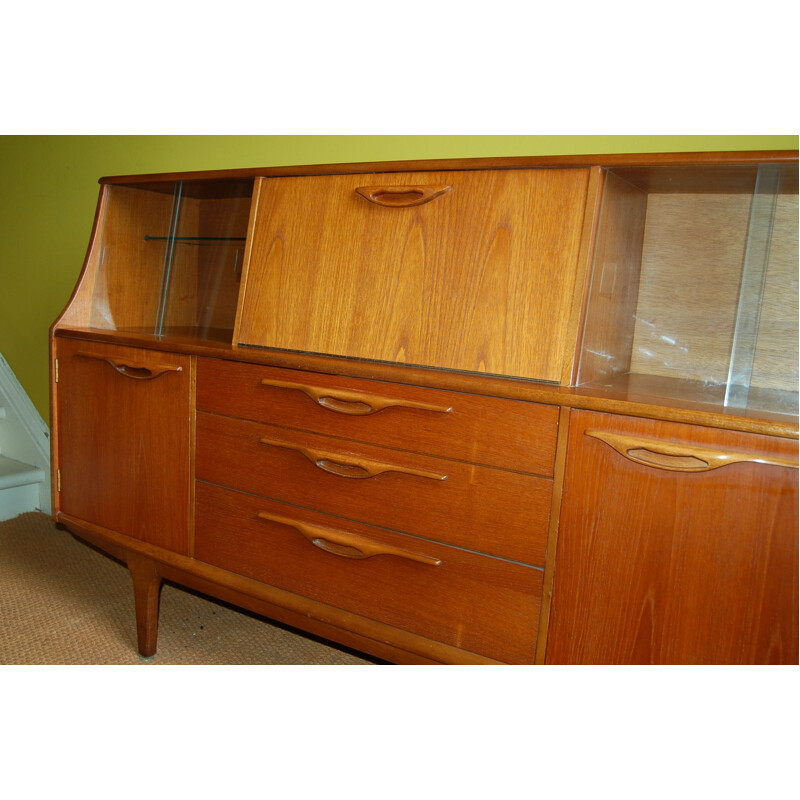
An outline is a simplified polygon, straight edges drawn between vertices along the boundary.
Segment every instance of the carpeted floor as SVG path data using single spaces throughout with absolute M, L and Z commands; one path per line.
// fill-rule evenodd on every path
M 69 532 L 57 528 L 48 516 L 32 512 L 0 524 L 0 664 L 33 665 L 220 665 L 275 664 L 364 665 L 376 662 L 267 622 L 258 617 L 166 583 L 162 591 L 157 655 L 151 661 L 141 661 L 137 653 L 133 593 L 129 572 L 123 565 L 75 539 Z

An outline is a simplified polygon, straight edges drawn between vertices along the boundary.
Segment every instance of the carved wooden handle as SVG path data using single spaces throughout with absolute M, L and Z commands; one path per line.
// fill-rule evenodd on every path
M 180 372 L 183 368 L 177 365 L 156 364 L 156 365 L 130 361 L 121 362 L 98 354 L 80 352 L 76 354 L 78 357 L 89 358 L 103 361 L 107 363 L 120 374 L 126 377 L 138 380 L 150 380 L 170 372 Z
M 321 406 L 329 410 L 345 414 L 357 416 L 369 415 L 390 407 L 398 407 L 416 409 L 444 413 L 452 413 L 452 407 L 407 400 L 400 400 L 359 392 L 337 389 L 332 392 L 328 388 L 286 381 L 263 379 L 262 385 L 301 391 Z
M 271 446 L 293 450 L 302 454 L 318 468 L 333 475 L 346 478 L 365 479 L 387 472 L 394 472 L 407 474 L 439 481 L 447 480 L 447 475 L 378 461 L 364 458 L 353 459 L 340 454 L 313 448 L 306 447 L 293 443 L 267 438 L 261 438 L 260 443 Z
M 374 204 L 386 207 L 412 207 L 426 203 L 452 190 L 452 186 L 446 185 L 416 185 L 412 186 L 380 186 L 358 187 L 355 191 L 360 195 Z
M 441 560 L 388 545 L 376 543 L 362 537 L 340 530 L 305 523 L 273 513 L 261 511 L 256 514 L 259 518 L 294 528 L 313 545 L 334 555 L 354 559 L 364 559 L 380 555 L 390 555 L 432 566 L 440 566 Z
M 600 440 L 630 460 L 643 465 L 671 471 L 690 472 L 700 472 L 713 470 L 734 463 L 748 462 L 798 469 L 798 461 L 756 454 L 717 450 L 712 448 L 687 444 L 678 444 L 597 430 L 586 430 L 584 435 Z

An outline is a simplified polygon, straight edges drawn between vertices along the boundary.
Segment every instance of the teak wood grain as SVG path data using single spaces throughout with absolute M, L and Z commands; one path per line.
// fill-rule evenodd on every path
M 261 189 L 238 335 L 239 343 L 560 382 L 571 343 L 567 341 L 588 182 L 588 170 L 526 170 L 422 173 L 269 179 Z M 422 205 L 381 208 L 358 194 L 358 188 L 385 183 L 384 190 L 407 186 L 410 194 L 429 186 L 452 188 Z
M 558 417 L 558 407 L 370 381 L 211 359 L 198 359 L 197 409 L 405 450 L 545 476 L 553 475 Z M 263 381 L 287 382 L 323 388 L 334 398 L 340 390 L 351 395 L 378 396 L 394 400 L 425 403 L 451 409 L 447 413 L 395 406 L 364 416 L 343 414 L 321 406 L 300 390 L 267 385 Z
M 53 517 L 78 536 L 126 564 L 134 554 L 153 562 L 158 578 L 186 587 L 329 639 L 373 654 L 380 658 L 398 656 L 396 663 L 494 664 L 496 660 L 426 638 L 269 585 L 119 533 L 57 512 Z
M 67 514 L 184 554 L 188 552 L 190 479 L 190 359 L 184 356 L 60 338 L 56 344 L 59 378 L 57 386 L 59 407 L 58 424 L 59 447 L 57 468 L 60 472 L 60 490 L 57 494 L 57 508 Z M 149 380 L 137 377 L 149 369 L 157 375 Z M 109 360 L 119 367 L 130 367 L 127 375 L 116 369 Z
M 549 157 L 287 167 L 104 179 L 87 260 L 69 305 L 52 327 L 54 518 L 127 563 L 133 576 L 140 653 L 156 651 L 159 582 L 170 580 L 399 663 L 797 663 L 797 468 L 797 414 L 781 413 L 778 394 L 796 395 L 796 152 Z M 727 409 L 715 389 L 691 378 L 720 363 L 718 343 L 730 335 L 731 296 L 714 291 L 710 277 L 736 275 L 748 200 L 762 163 L 789 165 L 779 192 L 755 360 L 751 409 Z M 240 284 L 238 243 L 220 260 L 197 246 L 176 252 L 165 284 L 163 245 L 144 237 L 167 233 L 174 181 L 184 181 L 181 234 L 246 237 Z M 663 370 L 672 343 L 662 339 L 648 364 L 643 319 L 686 334 L 691 360 Z M 726 464 L 727 449 L 756 461 Z
M 395 383 L 402 386 L 481 395 L 486 397 L 581 409 L 598 410 L 651 419 L 661 419 L 716 428 L 769 435 L 798 440 L 797 416 L 762 408 L 732 408 L 723 406 L 721 398 L 713 401 L 693 390 L 684 396 L 642 387 L 639 378 L 646 378 L 648 382 L 661 380 L 652 376 L 624 376 L 623 385 L 606 387 L 595 384 L 578 387 L 560 387 L 535 381 L 501 378 L 473 373 L 452 372 L 377 362 L 358 361 L 330 356 L 306 354 L 262 348 L 240 348 L 224 342 L 177 335 L 169 337 L 170 351 L 203 358 L 292 370 L 311 371 L 318 375 L 347 375 L 354 379 Z M 116 331 L 111 339 L 119 345 L 154 350 L 163 349 L 163 338 L 138 333 Z M 77 338 L 89 341 L 109 341 L 107 332 L 84 327 L 59 327 L 52 332 L 54 338 Z
M 543 573 L 537 569 L 398 534 L 199 482 L 197 488 L 196 557 L 202 561 L 304 596 L 460 648 L 506 662 L 529 663 L 533 661 Z M 366 539 L 441 560 L 437 567 L 391 555 L 360 559 L 338 556 L 314 546 L 293 527 L 261 519 L 256 515 L 265 511 L 310 524 L 345 531 Z
M 553 480 L 427 456 L 200 412 L 197 418 L 196 475 L 201 480 L 295 504 L 529 564 L 543 566 Z M 376 472 L 365 476 L 364 464 Z
M 556 466 L 553 487 L 543 582 L 542 605 L 539 624 L 535 664 L 545 663 L 555 572 L 556 553 L 562 501 L 571 409 L 562 406 L 559 413 L 559 432 L 556 456 Z
M 547 663 L 647 663 L 670 664 L 798 663 L 798 469 L 751 463 L 736 463 L 706 472 L 684 473 L 644 466 L 626 458 L 604 442 L 585 434 L 593 430 L 630 435 L 657 443 L 687 444 L 740 453 L 769 455 L 797 461 L 797 445 L 785 440 L 586 412 L 572 412 L 547 653 Z
M 152 657 L 157 652 L 157 647 L 160 595 L 162 580 L 158 572 L 157 564 L 152 559 L 148 559 L 135 552 L 129 552 L 124 555 L 127 566 L 131 574 L 134 590 L 134 596 L 137 627 L 137 644 L 140 655 L 147 658 Z

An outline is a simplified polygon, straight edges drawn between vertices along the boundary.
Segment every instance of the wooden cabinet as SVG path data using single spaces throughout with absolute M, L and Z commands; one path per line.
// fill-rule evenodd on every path
M 547 655 L 548 663 L 715 663 L 798 663 L 798 476 L 796 443 L 783 439 L 582 411 L 572 413 Z
M 167 579 L 324 637 L 398 663 L 797 663 L 797 153 L 721 154 L 339 165 L 103 179 L 92 243 L 76 291 L 53 329 L 54 516 L 60 523 L 126 561 L 133 576 L 140 653 L 156 652 L 159 586 Z

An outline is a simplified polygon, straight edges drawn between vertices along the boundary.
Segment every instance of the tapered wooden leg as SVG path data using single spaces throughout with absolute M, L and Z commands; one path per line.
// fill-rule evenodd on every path
M 158 573 L 155 562 L 137 554 L 131 553 L 128 558 L 128 566 L 133 579 L 138 646 L 140 655 L 147 658 L 156 654 L 157 646 L 159 604 L 161 585 L 161 578 Z

